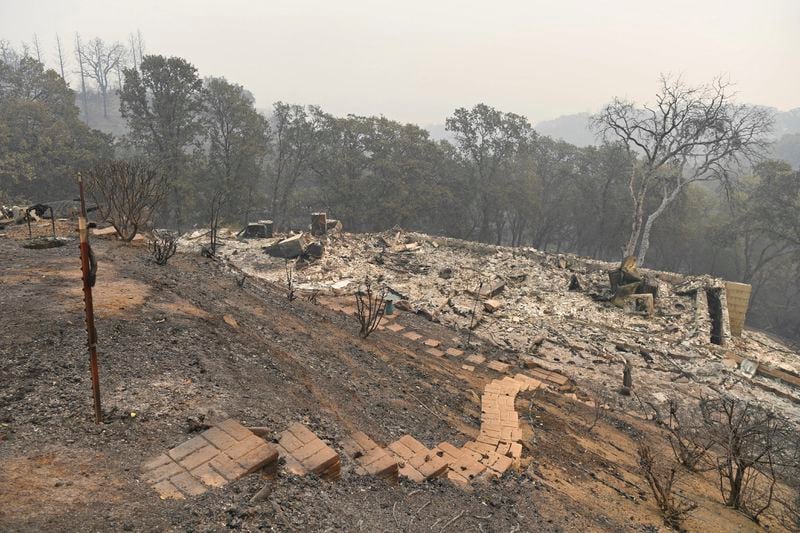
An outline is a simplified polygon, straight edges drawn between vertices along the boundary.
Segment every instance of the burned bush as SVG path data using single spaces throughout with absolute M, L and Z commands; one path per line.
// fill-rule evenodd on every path
M 691 511 L 696 508 L 697 504 L 675 495 L 674 489 L 678 479 L 677 467 L 660 464 L 655 458 L 650 448 L 646 443 L 642 442 L 637 448 L 640 470 L 646 479 L 666 525 L 679 530 L 682 522 Z
M 367 338 L 378 326 L 385 312 L 385 301 L 387 294 L 387 289 L 382 287 L 376 291 L 374 290 L 372 280 L 367 276 L 364 281 L 363 285 L 355 294 L 357 315 L 360 325 L 359 335 L 363 338 Z
M 167 231 L 163 231 L 154 230 L 147 245 L 153 260 L 159 265 L 166 265 L 168 261 L 176 252 L 179 235 L 175 233 Z

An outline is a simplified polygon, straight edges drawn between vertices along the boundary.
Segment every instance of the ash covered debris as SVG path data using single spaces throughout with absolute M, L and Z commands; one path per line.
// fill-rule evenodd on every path
M 314 237 L 306 233 L 270 240 L 267 250 L 287 241 L 302 243 L 289 257 L 302 257 L 312 238 L 325 248 L 325 254 L 313 261 L 304 260 L 297 272 L 296 289 L 326 295 L 353 295 L 365 276 L 381 280 L 395 293 L 403 297 L 395 306 L 456 330 L 463 338 L 461 348 L 478 352 L 484 346 L 506 351 L 507 362 L 523 367 L 539 367 L 564 373 L 585 386 L 620 383 L 622 360 L 630 361 L 639 397 L 654 394 L 657 399 L 673 394 L 697 398 L 710 388 L 732 391 L 800 414 L 800 387 L 761 371 L 749 381 L 738 369 L 738 363 L 746 357 L 787 376 L 800 376 L 800 357 L 763 333 L 731 328 L 725 281 L 707 276 L 687 276 L 638 268 L 632 263 L 615 264 L 562 254 L 555 255 L 530 248 L 510 248 L 396 230 L 375 234 L 351 234 L 333 230 Z M 278 284 L 283 283 L 285 258 L 264 253 L 264 239 L 246 240 L 227 238 L 221 254 L 248 275 Z M 742 299 L 737 297 L 736 321 L 743 317 Z

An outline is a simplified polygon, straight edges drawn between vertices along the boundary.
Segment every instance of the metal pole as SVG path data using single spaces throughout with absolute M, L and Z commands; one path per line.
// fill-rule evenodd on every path
M 84 186 L 81 174 L 79 172 L 77 178 L 79 184 L 81 211 L 79 218 L 79 226 L 81 261 L 85 310 L 85 318 L 88 340 L 88 347 L 90 359 L 95 418 L 96 425 L 100 423 L 102 418 L 98 364 L 96 346 L 97 337 L 94 321 L 92 293 L 92 283 L 90 279 L 90 251 L 88 239 L 88 224 L 84 196 Z

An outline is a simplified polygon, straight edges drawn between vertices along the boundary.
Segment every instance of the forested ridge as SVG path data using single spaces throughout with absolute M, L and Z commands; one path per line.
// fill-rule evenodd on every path
M 654 84 L 655 102 L 651 108 L 616 98 L 591 119 L 598 145 L 580 147 L 539 134 L 525 116 L 483 104 L 456 107 L 446 121 L 448 140 L 434 139 L 426 129 L 382 116 L 335 116 L 314 105 L 277 102 L 263 113 L 247 89 L 220 76 L 201 73 L 186 59 L 145 53 L 140 36 L 127 44 L 77 40 L 80 77 L 44 65 L 32 50 L 15 50 L 5 43 L 0 54 L 0 204 L 22 204 L 65 199 L 76 195 L 75 175 L 109 159 L 135 160 L 165 175 L 169 189 L 155 216 L 155 226 L 183 230 L 207 224 L 215 208 L 224 223 L 238 226 L 250 220 L 270 218 L 281 231 L 306 227 L 310 211 L 326 211 L 352 231 L 380 231 L 398 225 L 408 229 L 511 246 L 527 246 L 614 261 L 635 254 L 649 267 L 688 273 L 705 273 L 754 285 L 750 324 L 795 339 L 800 338 L 800 313 L 796 308 L 800 243 L 800 174 L 775 154 L 791 159 L 792 145 L 785 137 L 773 145 L 774 123 L 768 110 L 732 102 L 730 86 L 718 79 L 701 86 L 688 86 L 681 79 L 666 77 Z

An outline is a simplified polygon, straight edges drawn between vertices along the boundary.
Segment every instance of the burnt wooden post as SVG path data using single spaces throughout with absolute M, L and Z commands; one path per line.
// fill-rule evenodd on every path
M 79 186 L 81 210 L 79 221 L 81 263 L 85 309 L 85 318 L 90 359 L 95 418 L 96 425 L 100 423 L 102 419 L 98 362 L 96 347 L 97 338 L 93 312 L 92 287 L 94 284 L 95 274 L 90 263 L 93 263 L 88 238 L 88 224 L 84 196 L 84 186 L 80 172 L 77 177 Z
M 320 212 L 316 213 L 311 213 L 311 231 L 312 235 L 316 236 L 323 235 L 327 233 L 327 218 L 325 212 Z

